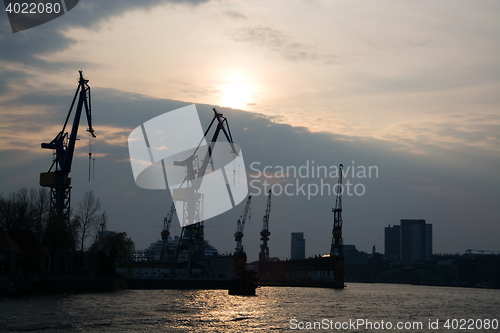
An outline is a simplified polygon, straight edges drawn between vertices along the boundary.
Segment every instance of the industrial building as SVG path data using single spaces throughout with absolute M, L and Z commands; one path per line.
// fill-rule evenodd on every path
M 396 259 L 400 258 L 400 225 L 392 225 L 394 226 L 389 225 L 388 227 L 385 227 L 385 250 L 384 252 L 386 257 Z
M 432 261 L 432 224 L 427 224 L 426 221 L 421 219 L 422 220 L 401 220 L 401 242 L 400 257 L 403 262 L 428 261 Z
M 425 220 L 421 219 L 402 219 L 400 226 L 394 225 L 385 228 L 385 253 L 386 257 L 398 258 L 403 262 L 432 261 L 432 224 L 427 224 Z
M 291 259 L 304 259 L 305 257 L 305 241 L 303 232 L 298 232 L 296 233 L 291 233 Z

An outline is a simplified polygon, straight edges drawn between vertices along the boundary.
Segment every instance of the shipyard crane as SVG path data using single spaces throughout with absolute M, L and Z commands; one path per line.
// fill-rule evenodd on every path
M 174 215 L 176 211 L 175 208 L 175 203 L 172 203 L 170 211 L 168 215 L 164 218 L 164 222 L 163 229 L 161 233 L 162 241 L 162 246 L 161 259 L 160 257 L 161 262 L 165 262 L 167 258 L 166 257 L 167 248 L 168 244 L 168 238 L 170 234 L 170 226 Z
M 269 258 L 269 249 L 267 243 L 269 239 L 270 234 L 269 229 L 269 217 L 271 209 L 271 190 L 269 190 L 266 212 L 265 216 L 263 218 L 263 228 L 261 232 L 260 232 L 262 244 L 261 245 L 261 250 L 259 256 L 259 261 L 262 262 L 267 261 Z
M 237 254 L 243 252 L 243 248 L 242 243 L 243 233 L 247 216 L 250 208 L 251 198 L 251 196 L 249 196 L 243 214 L 237 222 L 237 226 L 235 234 L 236 247 L 235 252 Z
M 208 165 L 212 160 L 212 156 L 215 144 L 221 131 L 223 132 L 233 154 L 239 155 L 234 144 L 227 119 L 213 107 L 214 116 L 198 146 L 191 155 L 182 161 L 173 161 L 174 166 L 182 166 L 186 168 L 186 175 L 181 185 L 187 184 L 185 188 L 173 189 L 173 198 L 177 201 L 183 201 L 183 205 L 182 228 L 181 233 L 174 257 L 171 273 L 174 273 L 177 260 L 180 250 L 187 250 L 188 254 L 187 274 L 190 275 L 192 263 L 202 262 L 203 268 L 207 273 L 207 267 L 204 249 L 203 223 L 200 213 L 200 203 L 202 199 L 202 194 L 198 192 L 207 169 Z M 211 128 L 217 120 L 217 125 L 206 153 L 199 167 L 199 152 L 200 148 Z M 224 167 L 221 171 L 226 181 L 226 185 L 229 193 L 231 193 Z M 234 207 L 232 195 L 229 196 Z
M 78 86 L 62 128 L 62 129 L 50 143 L 41 143 L 41 148 L 55 150 L 54 155 L 54 159 L 49 171 L 40 174 L 40 185 L 46 187 L 50 187 L 50 218 L 47 228 L 47 233 L 53 233 L 55 239 L 59 239 L 60 243 L 64 241 L 64 229 L 71 232 L 70 219 L 70 207 L 71 179 L 69 176 L 71 169 L 77 136 L 82 111 L 84 107 L 88 126 L 87 130 L 92 138 L 95 138 L 94 130 L 92 126 L 91 103 L 91 99 L 90 88 L 88 84 L 89 81 L 83 77 L 82 71 L 79 71 L 79 77 Z M 76 101 L 77 105 L 70 134 L 65 130 Z M 60 244 L 53 244 L 52 250 L 60 250 L 62 245 Z M 89 159 L 93 155 L 89 151 Z
M 241 276 L 245 274 L 246 268 L 247 258 L 246 254 L 243 249 L 242 243 L 243 233 L 247 215 L 249 219 L 251 218 L 250 207 L 251 200 L 251 196 L 249 196 L 245 207 L 243 215 L 238 218 L 236 231 L 234 236 L 237 244 L 236 249 L 234 254 L 236 273 L 237 276 Z
M 231 148 L 231 154 L 239 155 L 234 145 L 232 137 L 227 120 L 222 114 L 217 112 L 214 107 L 214 116 L 202 139 L 192 154 L 183 161 L 173 161 L 174 166 L 182 166 L 186 167 L 186 175 L 181 185 L 187 184 L 186 188 L 173 189 L 174 200 L 184 201 L 183 218 L 184 225 L 192 225 L 196 221 L 200 221 L 199 206 L 201 195 L 198 191 L 200 189 L 202 181 L 207 169 L 208 165 L 211 160 L 216 141 L 222 130 Z M 202 164 L 197 169 L 195 168 L 199 163 L 199 156 L 198 151 L 207 135 L 215 120 L 217 120 L 217 126 L 204 158 L 202 160 Z M 230 190 L 224 168 L 221 169 L 224 176 L 229 192 Z
M 335 206 L 332 210 L 334 217 L 334 223 L 332 233 L 332 241 L 330 253 L 330 256 L 333 260 L 334 265 L 335 277 L 336 284 L 343 287 L 344 283 L 344 252 L 343 248 L 342 227 L 343 222 L 342 219 L 342 192 L 343 194 L 342 181 L 343 166 L 341 163 L 339 166 L 339 177 L 337 186 L 336 191 L 336 201 Z

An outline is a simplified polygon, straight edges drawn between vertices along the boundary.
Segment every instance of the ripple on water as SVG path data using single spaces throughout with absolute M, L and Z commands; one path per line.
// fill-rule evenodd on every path
M 229 296 L 225 290 L 130 290 L 113 293 L 85 294 L 58 296 L 39 296 L 25 299 L 17 298 L 0 299 L 0 331 L 32 331 L 55 332 L 76 331 L 113 332 L 117 331 L 180 332 L 194 331 L 221 332 L 281 331 L 289 330 L 291 317 L 301 321 L 319 321 L 326 319 L 337 321 L 345 321 L 361 318 L 372 320 L 396 321 L 417 320 L 425 323 L 429 320 L 453 318 L 500 318 L 500 290 L 489 290 L 380 284 L 351 284 L 344 290 L 305 288 L 278 288 L 264 287 L 257 290 L 257 297 L 241 297 Z

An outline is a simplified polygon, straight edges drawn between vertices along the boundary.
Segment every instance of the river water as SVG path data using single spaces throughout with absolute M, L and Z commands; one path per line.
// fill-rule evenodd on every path
M 435 287 L 388 284 L 364 284 L 351 283 L 343 290 L 311 288 L 267 287 L 258 288 L 256 297 L 229 296 L 224 290 L 129 290 L 118 292 L 85 294 L 51 295 L 0 299 L 0 331 L 87 332 L 112 332 L 129 331 L 152 332 L 266 332 L 297 331 L 380 332 L 500 332 L 500 290 Z

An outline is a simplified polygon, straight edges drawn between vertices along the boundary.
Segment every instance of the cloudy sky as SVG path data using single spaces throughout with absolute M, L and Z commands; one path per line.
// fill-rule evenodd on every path
M 234 140 L 242 149 L 249 182 L 259 173 L 249 166 L 276 171 L 278 167 L 311 165 L 333 167 L 343 163 L 346 168 L 377 167 L 378 173 L 365 178 L 350 174 L 344 179 L 365 190 L 363 195 L 343 195 L 344 241 L 369 252 L 374 244 L 383 253 L 384 227 L 404 219 L 425 219 L 434 226 L 434 253 L 464 253 L 467 249 L 500 250 L 500 82 L 499 77 L 500 3 L 496 1 L 426 1 L 410 2 L 388 1 L 158 1 L 112 1 L 82 0 L 73 10 L 49 23 L 13 34 L 5 11 L 0 14 L 0 192 L 5 195 L 22 187 L 37 187 L 39 172 L 47 171 L 51 163 L 51 152 L 40 148 L 40 143 L 51 141 L 60 130 L 77 85 L 78 70 L 83 70 L 92 89 L 94 127 L 97 137 L 95 149 L 95 180 L 88 182 L 88 145 L 83 118 L 72 174 L 74 206 L 90 188 L 99 195 L 109 215 L 109 229 L 127 232 L 141 250 L 158 239 L 172 200 L 168 191 L 141 189 L 134 183 L 126 141 L 131 131 L 149 119 L 183 106 L 196 103 L 203 128 L 210 122 L 214 106 L 228 118 Z M 330 247 L 334 195 L 307 195 L 274 195 L 270 223 L 270 256 L 289 257 L 290 232 L 305 232 L 307 255 L 327 253 Z M 244 207 L 243 202 L 233 210 L 206 221 L 206 238 L 222 252 L 233 251 L 235 224 Z M 251 260 L 257 258 L 266 196 L 254 194 L 251 223 L 247 225 L 243 242 Z M 293 184 L 297 179 L 269 179 L 274 184 Z M 321 177 L 298 180 L 303 184 L 321 184 Z M 327 176 L 323 182 L 333 185 L 337 180 Z M 172 224 L 172 232 L 180 233 L 179 223 Z

